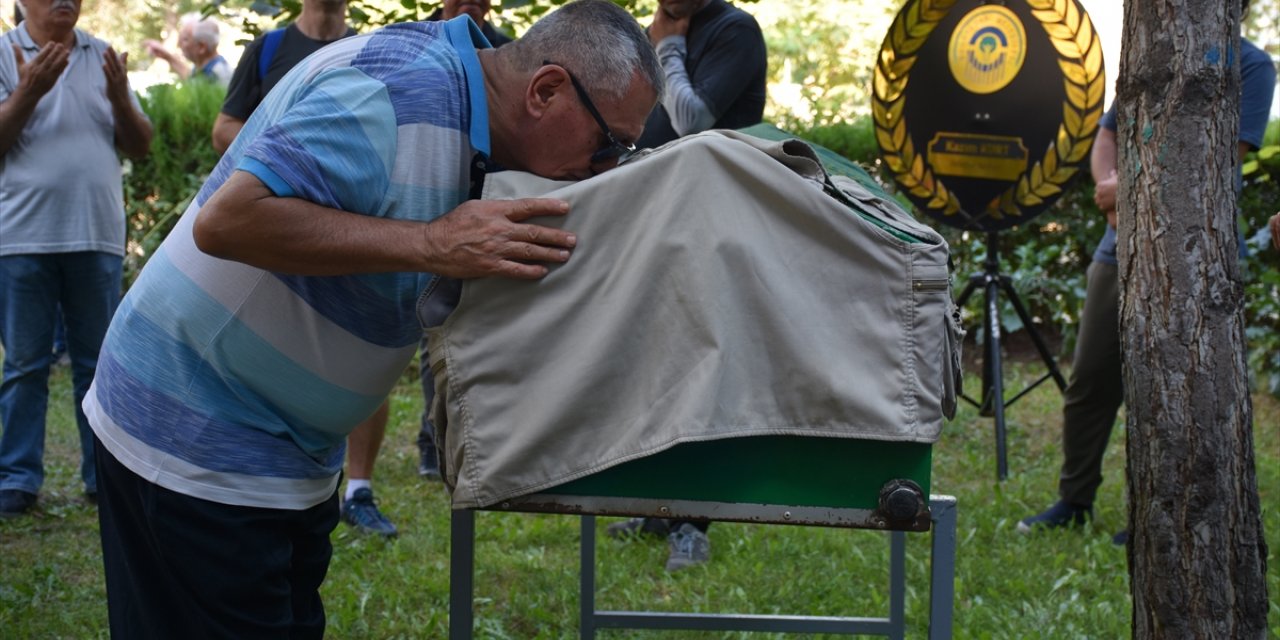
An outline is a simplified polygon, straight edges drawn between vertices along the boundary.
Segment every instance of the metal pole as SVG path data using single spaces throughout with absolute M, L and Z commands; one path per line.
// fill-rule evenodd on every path
M 930 609 L 929 640 L 949 640 L 952 636 L 952 623 L 957 540 L 957 523 L 956 500 L 953 496 L 935 496 L 930 499 L 931 518 L 933 522 L 930 583 Z
M 595 515 L 583 515 L 581 519 L 580 564 L 580 637 L 584 640 L 594 640 L 595 636 L 595 553 L 596 542 L 595 531 Z
M 475 512 L 469 509 L 451 511 L 450 586 L 450 601 L 449 634 L 450 640 L 471 640 L 473 631 L 473 588 Z

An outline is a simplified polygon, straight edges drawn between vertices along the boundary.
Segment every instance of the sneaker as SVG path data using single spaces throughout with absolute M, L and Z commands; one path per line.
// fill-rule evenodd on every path
M 633 518 L 620 522 L 616 522 L 607 526 L 605 532 L 608 537 L 615 539 L 637 537 L 643 535 L 658 538 L 666 538 L 670 533 L 668 520 L 663 518 Z
M 396 528 L 378 509 L 371 489 L 363 488 L 356 490 L 350 499 L 344 501 L 341 511 L 341 519 L 348 524 L 363 533 L 377 534 L 390 538 L 396 536 L 398 532 Z
M 1092 508 L 1075 505 L 1060 500 L 1040 514 L 1023 519 L 1017 525 L 1017 531 L 1021 533 L 1029 533 L 1038 528 L 1055 528 L 1081 526 L 1092 518 Z
M 710 559 L 710 542 L 708 536 L 691 524 L 686 523 L 668 536 L 669 556 L 665 567 L 667 572 L 675 572 L 693 566 L 705 563 Z
M 441 473 L 439 467 L 438 459 L 435 448 L 431 448 L 420 450 L 420 458 L 418 468 L 419 475 L 425 479 L 430 480 L 441 480 Z
M 1125 546 L 1129 539 L 1129 530 L 1125 529 L 1120 531 L 1113 535 L 1112 540 L 1113 545 L 1118 546 Z
M 35 505 L 38 495 L 19 490 L 7 489 L 5 490 L 0 490 L 0 518 L 11 518 L 19 516 L 29 511 Z

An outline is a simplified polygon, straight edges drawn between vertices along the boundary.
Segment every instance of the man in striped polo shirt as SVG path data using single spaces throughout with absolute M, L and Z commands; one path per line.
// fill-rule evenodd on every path
M 582 179 L 611 168 L 639 134 L 663 87 L 660 66 L 641 29 L 627 13 L 606 0 L 577 0 L 542 19 L 520 40 L 501 49 L 475 49 L 486 43 L 470 19 L 398 25 L 335 42 L 296 66 L 258 108 L 122 303 L 110 327 L 85 409 L 98 440 L 100 513 L 111 628 L 115 637 L 322 637 L 325 619 L 318 591 L 331 557 L 329 534 L 338 520 L 337 486 L 346 434 L 379 406 L 414 355 L 421 332 L 418 306 L 438 276 L 540 279 L 552 264 L 567 262 L 577 239 L 568 232 L 527 222 L 531 217 L 566 214 L 567 203 L 546 199 L 469 201 L 489 164 L 561 179 Z

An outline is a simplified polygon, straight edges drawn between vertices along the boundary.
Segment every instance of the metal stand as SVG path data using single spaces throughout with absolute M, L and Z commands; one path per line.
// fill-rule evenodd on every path
M 622 611 L 598 611 L 595 606 L 595 515 L 582 515 L 581 519 L 580 576 L 580 637 L 584 640 L 594 640 L 597 630 L 607 628 L 709 630 L 763 632 L 852 634 L 879 635 L 901 639 L 905 634 L 905 532 L 890 531 L 890 573 L 889 616 L 882 618 L 733 614 L 706 614 Z M 951 637 L 957 531 L 955 497 L 933 495 L 928 504 L 932 526 L 929 639 L 939 640 Z M 475 510 L 454 510 L 451 519 L 450 612 L 449 635 L 451 640 L 471 640 L 473 629 L 473 589 Z
M 1000 272 L 998 231 L 987 231 L 987 252 L 983 272 L 972 276 L 957 301 L 957 307 L 964 307 L 972 293 L 981 285 L 984 291 L 983 324 L 983 379 L 982 398 L 980 402 L 962 393 L 961 397 L 978 408 L 981 416 L 994 416 L 997 457 L 997 479 L 1002 480 L 1008 476 L 1004 409 L 1051 377 L 1061 390 L 1065 390 L 1066 382 L 1040 333 L 1036 329 L 1010 278 Z M 1001 289 L 1012 304 L 1049 371 L 1006 402 L 1002 377 L 1000 314 L 998 299 Z

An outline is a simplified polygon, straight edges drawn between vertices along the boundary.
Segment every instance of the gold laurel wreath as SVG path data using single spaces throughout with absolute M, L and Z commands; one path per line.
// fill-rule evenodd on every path
M 1066 97 L 1063 106 L 1063 122 L 1043 158 L 1022 175 L 1018 182 L 988 204 L 985 213 L 996 219 L 1021 214 L 1020 208 L 1038 205 L 1062 191 L 1062 187 L 1078 170 L 1070 164 L 1078 163 L 1088 154 L 1102 111 L 1101 104 L 1105 88 L 1101 43 L 1088 17 L 1080 11 L 1074 0 L 1026 0 L 1059 54 L 1058 63 L 1063 72 Z M 917 52 L 956 0 L 913 0 L 896 18 L 879 55 L 873 81 L 873 118 L 884 161 L 905 191 L 926 201 L 929 209 L 942 209 L 947 216 L 960 211 L 957 198 L 933 173 L 916 152 L 902 116 L 905 104 L 904 94 L 910 70 L 917 60 Z

